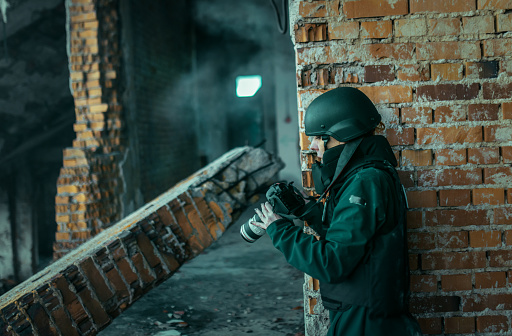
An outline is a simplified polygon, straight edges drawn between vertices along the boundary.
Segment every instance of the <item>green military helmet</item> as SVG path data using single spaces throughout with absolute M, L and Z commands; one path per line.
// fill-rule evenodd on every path
M 356 88 L 348 87 L 341 87 L 329 91 L 316 98 L 309 106 L 306 111 L 305 118 L 305 132 L 307 136 L 327 135 L 332 137 L 341 142 L 346 142 L 360 137 L 374 129 L 381 122 L 381 117 L 371 100 L 362 92 Z

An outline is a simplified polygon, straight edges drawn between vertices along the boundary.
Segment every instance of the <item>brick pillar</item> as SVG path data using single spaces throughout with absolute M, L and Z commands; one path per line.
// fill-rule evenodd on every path
M 290 15 L 296 52 L 301 146 L 304 187 L 313 190 L 310 168 L 313 152 L 309 150 L 309 139 L 304 135 L 303 114 L 309 103 L 322 92 L 340 86 L 354 86 L 366 93 L 377 106 L 387 127 L 385 133 L 400 163 L 399 172 L 408 194 L 410 210 L 408 214 L 411 275 L 411 312 L 417 316 L 425 334 L 486 334 L 511 332 L 512 296 L 509 290 L 512 283 L 512 204 L 512 121 L 512 40 L 509 35 L 512 28 L 512 2 L 508 0 L 449 1 L 441 0 L 353 0 L 309 1 L 291 1 Z M 327 326 L 327 314 L 322 310 L 315 280 L 307 278 L 305 289 L 307 335 L 322 334 Z
M 0 298 L 0 335 L 37 335 L 41 336 L 62 335 L 95 335 L 140 297 L 171 276 L 185 262 L 195 257 L 216 241 L 250 203 L 256 200 L 255 194 L 276 175 L 283 166 L 280 160 L 273 157 L 261 149 L 242 147 L 231 151 L 122 220 L 81 245 Z
M 120 57 L 118 23 L 118 0 L 66 0 L 69 68 L 70 68 L 70 87 L 75 103 L 76 122 L 73 126 L 77 136 L 73 143 L 73 147 L 64 150 L 63 167 L 57 182 L 56 213 L 57 228 L 54 257 L 58 258 L 110 225 L 120 219 L 121 209 L 120 195 L 123 183 L 119 169 L 120 158 L 123 153 L 120 136 L 122 107 L 119 101 L 119 91 Z

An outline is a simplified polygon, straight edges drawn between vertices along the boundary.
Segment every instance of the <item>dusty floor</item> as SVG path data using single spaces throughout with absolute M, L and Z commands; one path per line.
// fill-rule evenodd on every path
M 284 335 L 297 336 L 304 335 L 303 298 L 302 294 L 303 274 L 287 264 L 283 257 L 272 245 L 267 235 L 263 237 L 253 244 L 246 243 L 240 236 L 239 229 L 242 223 L 253 215 L 253 208 L 242 215 L 238 221 L 231 226 L 220 240 L 213 244 L 207 251 L 181 267 L 175 275 L 137 301 L 99 335 L 106 336 L 171 336 L 175 335 L 230 336 L 249 334 L 265 336 Z

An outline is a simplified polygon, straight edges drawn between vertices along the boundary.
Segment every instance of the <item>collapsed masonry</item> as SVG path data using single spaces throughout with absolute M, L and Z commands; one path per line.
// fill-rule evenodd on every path
M 0 335 L 58 335 L 62 336 L 95 335 L 136 300 L 169 277 L 186 261 L 195 257 L 221 236 L 226 229 L 248 204 L 256 200 L 257 194 L 283 166 L 282 162 L 260 149 L 241 147 L 229 152 L 121 221 L 104 231 L 4 295 L 0 299 Z

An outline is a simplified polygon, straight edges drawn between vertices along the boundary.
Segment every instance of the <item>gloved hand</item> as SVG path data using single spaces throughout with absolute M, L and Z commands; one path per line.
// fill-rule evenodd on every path
M 269 225 L 275 221 L 282 218 L 282 217 L 275 213 L 274 214 L 273 208 L 270 204 L 269 202 L 266 202 L 261 204 L 261 210 L 260 210 L 256 208 L 255 211 L 261 220 L 261 222 L 256 222 L 254 221 L 250 223 L 252 224 L 265 230 L 266 230 Z

